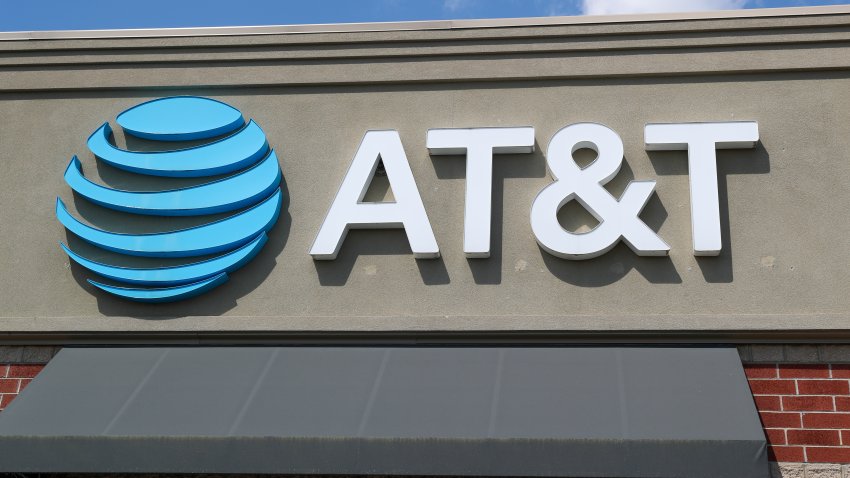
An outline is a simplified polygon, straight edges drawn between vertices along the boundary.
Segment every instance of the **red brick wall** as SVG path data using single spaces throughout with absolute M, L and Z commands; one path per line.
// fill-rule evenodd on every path
M 751 363 L 744 366 L 770 447 L 770 460 L 780 462 L 839 463 L 850 463 L 850 364 L 837 364 Z
M 47 346 L 28 346 L 0 345 L 0 410 L 4 409 L 29 383 L 44 367 L 58 351 L 61 347 Z
M 44 364 L 0 364 L 0 410 L 4 409 L 29 383 L 44 367 Z

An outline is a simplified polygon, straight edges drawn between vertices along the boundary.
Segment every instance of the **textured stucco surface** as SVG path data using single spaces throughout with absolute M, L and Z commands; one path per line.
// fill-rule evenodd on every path
M 412 52 L 396 59 L 283 59 L 173 64 L 156 68 L 134 63 L 133 53 L 118 51 L 124 62 L 74 64 L 74 49 L 64 66 L 45 52 L 35 65 L 2 66 L 0 74 L 25 86 L 0 93 L 0 153 L 4 166 L 0 185 L 0 332 L 72 334 L 124 331 L 181 333 L 346 331 L 415 333 L 476 331 L 635 332 L 652 339 L 668 333 L 706 332 L 744 335 L 779 330 L 811 330 L 825 339 L 850 333 L 850 221 L 846 220 L 850 194 L 850 56 L 842 54 L 850 15 L 835 15 L 817 34 L 835 39 L 833 43 L 706 47 L 713 35 L 723 37 L 736 20 L 713 21 L 714 29 L 697 34 L 703 41 L 685 48 L 652 47 L 637 58 L 627 52 L 539 54 L 532 51 L 541 27 L 513 46 L 527 52 L 477 57 L 474 44 L 454 56 L 422 59 Z M 86 175 L 116 185 L 132 185 L 132 179 L 93 160 L 84 141 L 96 127 L 138 102 L 175 93 L 209 96 L 232 104 L 259 123 L 278 152 L 287 187 L 286 209 L 261 255 L 215 292 L 186 302 L 155 306 L 132 304 L 97 293 L 86 282 L 87 272 L 69 263 L 56 242 L 62 240 L 94 258 L 109 258 L 68 235 L 53 216 L 56 195 L 94 225 L 155 232 L 191 223 L 167 220 L 126 222 L 126 216 L 76 201 L 61 176 L 72 154 L 80 155 Z M 544 164 L 548 141 L 559 128 L 577 122 L 600 122 L 616 130 L 625 143 L 625 166 L 608 188 L 618 196 L 630 179 L 657 179 L 656 192 L 641 217 L 672 246 L 669 258 L 640 258 L 622 244 L 598 259 L 574 263 L 552 257 L 537 247 L 529 223 L 529 206 L 541 188 L 552 182 Z M 307 251 L 365 131 L 372 129 L 398 129 L 443 256 L 437 260 L 414 260 L 402 231 L 352 231 L 335 262 L 313 262 Z M 686 153 L 646 153 L 642 142 L 645 122 L 758 120 L 762 140 L 755 150 L 719 152 L 723 253 L 717 258 L 696 258 L 692 255 Z M 428 128 L 533 125 L 538 146 L 534 154 L 499 157 L 495 162 L 493 252 L 490 259 L 465 259 L 462 250 L 464 160 L 427 155 L 425 135 Z M 273 77 L 297 66 L 305 84 L 235 87 L 243 78 Z M 781 39 L 794 19 L 780 19 L 759 28 L 759 34 Z M 766 68 L 767 72 L 729 72 L 723 59 Z M 108 40 L 89 40 L 79 59 L 108 48 Z M 502 64 L 517 70 L 499 81 L 469 81 L 496 73 Z M 382 75 L 378 84 L 361 83 L 360 71 Z M 591 79 L 557 73 L 574 64 Z M 217 52 L 239 54 L 237 37 Z M 332 78 L 344 84 L 326 84 L 317 77 Z M 537 72 L 556 72 L 543 81 Z M 158 49 L 171 40 L 158 39 Z

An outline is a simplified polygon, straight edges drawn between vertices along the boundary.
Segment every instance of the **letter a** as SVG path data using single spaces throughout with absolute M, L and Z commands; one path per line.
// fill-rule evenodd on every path
M 415 258 L 439 258 L 439 249 L 429 221 L 399 136 L 396 130 L 381 131 L 368 131 L 362 141 L 310 250 L 310 255 L 316 260 L 332 260 L 336 258 L 349 229 L 354 228 L 404 228 Z M 364 198 L 380 160 L 383 161 L 388 180 L 395 196 L 395 203 L 364 203 Z

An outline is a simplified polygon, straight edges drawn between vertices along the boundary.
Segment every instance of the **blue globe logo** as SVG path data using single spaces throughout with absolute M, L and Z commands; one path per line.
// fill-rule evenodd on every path
M 252 119 L 246 123 L 240 111 L 224 103 L 208 98 L 181 96 L 157 99 L 134 106 L 118 115 L 116 120 L 127 135 L 163 143 L 162 150 L 153 152 L 122 150 L 109 141 L 112 130 L 108 122 L 96 130 L 87 141 L 88 148 L 101 161 L 114 167 L 140 175 L 164 178 L 188 177 L 197 178 L 221 176 L 191 187 L 151 191 L 125 191 L 98 184 L 83 176 L 81 161 L 74 155 L 63 177 L 73 191 L 94 204 L 126 213 L 128 222 L 136 215 L 169 216 L 197 216 L 231 212 L 227 217 L 189 228 L 150 234 L 130 234 L 100 229 L 82 222 L 69 213 L 61 199 L 57 198 L 56 216 L 68 231 L 86 242 L 104 250 L 124 255 L 157 258 L 209 257 L 178 266 L 138 268 L 107 264 L 86 258 L 60 243 L 69 258 L 84 268 L 106 279 L 111 283 L 88 280 L 92 285 L 110 294 L 139 302 L 169 302 L 199 295 L 226 282 L 230 274 L 250 261 L 265 245 L 268 232 L 278 219 L 282 206 L 281 173 L 275 152 L 269 146 L 263 131 Z M 181 149 L 168 148 L 171 141 L 207 140 L 204 144 Z

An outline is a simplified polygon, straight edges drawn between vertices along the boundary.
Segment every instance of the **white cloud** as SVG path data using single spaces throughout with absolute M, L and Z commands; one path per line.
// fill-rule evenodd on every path
M 570 15 L 575 14 L 578 1 L 576 0 L 550 0 L 545 4 L 546 14 L 549 16 Z
M 444 0 L 443 5 L 443 9 L 451 12 L 459 11 L 458 10 L 468 5 L 469 1 L 467 0 Z
M 748 0 L 582 0 L 582 10 L 585 15 L 595 15 L 643 13 L 698 11 L 734 9 L 742 8 Z

